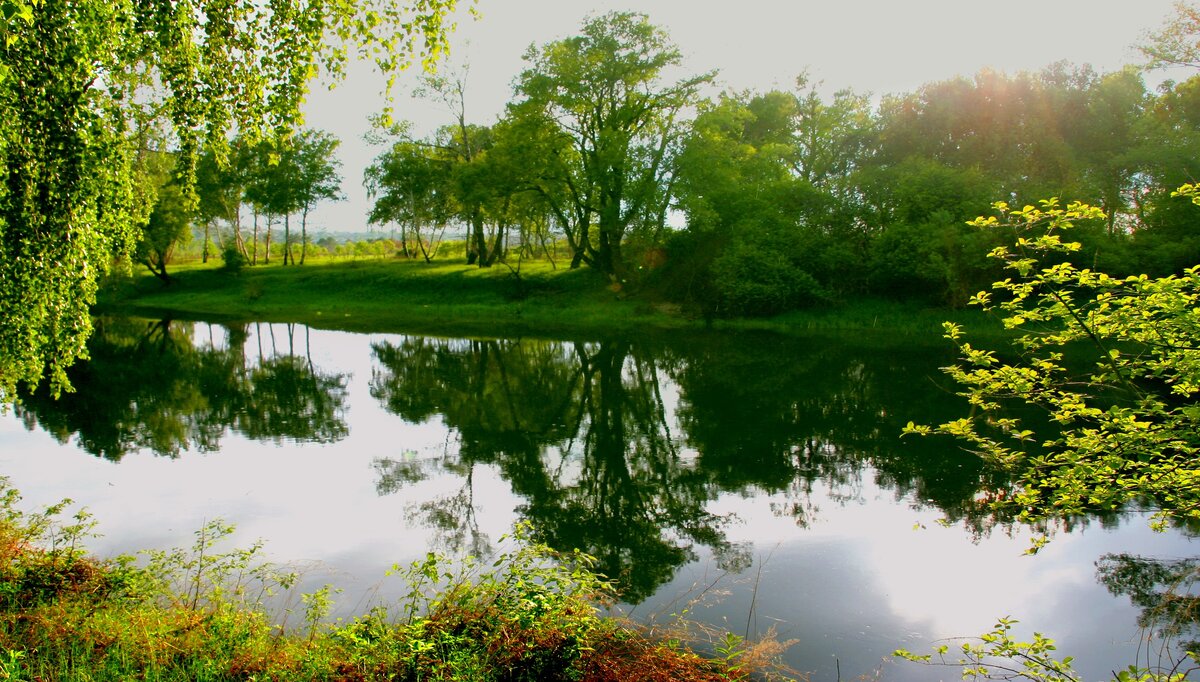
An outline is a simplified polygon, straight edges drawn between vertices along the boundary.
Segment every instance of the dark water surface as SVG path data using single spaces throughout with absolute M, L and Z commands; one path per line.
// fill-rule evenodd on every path
M 100 554 L 186 544 L 205 520 L 220 517 L 237 524 L 236 544 L 265 539 L 270 559 L 301 564 L 309 590 L 329 582 L 341 588 L 339 616 L 406 592 L 384 572 L 430 551 L 487 554 L 516 520 L 530 520 L 548 544 L 560 549 L 580 548 L 598 557 L 601 571 L 620 580 L 633 617 L 663 623 L 680 610 L 740 634 L 775 631 L 796 643 L 787 662 L 824 680 L 880 673 L 887 680 L 957 679 L 957 673 L 885 661 L 897 646 L 925 652 L 937 638 L 980 633 L 1004 615 L 1056 638 L 1089 680 L 1131 663 L 1138 649 L 1140 609 L 1098 578 L 1097 565 L 1109 552 L 1160 558 L 1193 557 L 1197 547 L 1185 532 L 1152 533 L 1141 516 L 1083 520 L 1060 532 L 1037 557 L 1022 556 L 1031 534 L 983 511 L 977 500 L 1007 480 L 946 440 L 898 438 L 904 423 L 946 421 L 967 409 L 936 368 L 953 360 L 944 346 L 884 338 L 742 336 L 565 342 L 530 339 L 455 339 L 329 332 L 292 325 L 252 324 L 231 328 L 203 323 L 105 319 L 91 345 L 92 361 L 71 374 L 78 391 L 56 402 L 35 393 L 0 418 L 0 469 L 34 506 L 70 497 L 94 512 L 104 536 L 91 545 Z

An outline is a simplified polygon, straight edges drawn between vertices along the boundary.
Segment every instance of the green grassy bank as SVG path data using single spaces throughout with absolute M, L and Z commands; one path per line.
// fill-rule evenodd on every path
M 503 266 L 482 269 L 463 265 L 377 259 L 369 260 L 320 260 L 301 266 L 258 266 L 230 274 L 211 264 L 179 267 L 170 285 L 137 271 L 132 278 L 116 278 L 102 290 L 97 312 L 149 316 L 164 315 L 212 320 L 298 322 L 316 327 L 357 331 L 468 335 L 535 335 L 553 337 L 595 336 L 650 331 L 717 329 L 766 330 L 787 333 L 807 333 L 817 331 L 872 331 L 884 335 L 902 334 L 938 340 L 943 320 L 968 321 L 976 328 L 994 328 L 994 324 L 974 311 L 957 311 L 908 303 L 873 299 L 790 313 L 767 319 L 706 320 L 699 314 L 644 292 L 618 290 L 590 269 L 554 269 L 546 262 L 525 263 L 519 277 Z

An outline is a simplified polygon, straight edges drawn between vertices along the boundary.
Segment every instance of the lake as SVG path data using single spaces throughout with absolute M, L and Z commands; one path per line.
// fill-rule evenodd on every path
M 906 422 L 935 423 L 967 414 L 967 407 L 938 368 L 953 361 L 952 350 L 937 341 L 861 334 L 804 338 L 724 333 L 571 340 L 452 338 L 347 333 L 280 324 L 222 325 L 179 321 L 101 319 L 89 349 L 93 359 L 70 374 L 78 391 L 55 401 L 38 391 L 0 417 L 0 469 L 33 508 L 69 497 L 93 512 L 103 535 L 90 545 L 100 555 L 188 544 L 203 522 L 219 517 L 236 524 L 235 547 L 265 539 L 267 558 L 299 566 L 309 591 L 329 582 L 341 589 L 335 614 L 346 618 L 406 592 L 386 571 L 432 551 L 486 555 L 517 521 L 528 520 L 554 549 L 588 551 L 623 588 L 623 611 L 642 621 L 663 624 L 685 609 L 696 620 L 752 636 L 770 630 L 797 643 L 787 652 L 787 663 L 822 680 L 880 674 L 887 680 L 959 679 L 957 672 L 889 660 L 897 646 L 926 653 L 937 639 L 982 633 L 1004 615 L 1055 638 L 1087 679 L 1101 679 L 1137 657 L 1142 610 L 1129 598 L 1155 586 L 1129 583 L 1138 566 L 1197 555 L 1196 541 L 1185 531 L 1151 532 L 1142 514 L 1073 520 L 1037 556 L 1024 556 L 1033 533 L 989 512 L 979 501 L 1008 479 L 946 439 L 898 437 Z

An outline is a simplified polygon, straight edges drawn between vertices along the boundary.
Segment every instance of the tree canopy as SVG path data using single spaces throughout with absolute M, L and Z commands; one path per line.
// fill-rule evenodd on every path
M 234 129 L 251 136 L 287 137 L 301 121 L 300 106 L 314 75 L 341 76 L 351 55 L 371 58 L 390 79 L 414 58 L 430 65 L 446 48 L 445 17 L 457 0 L 420 0 L 403 4 L 390 0 L 358 0 L 353 2 L 220 0 L 213 2 L 140 3 L 133 0 L 6 0 L 0 26 L 0 303 L 0 396 L 11 397 L 18 382 L 36 383 L 47 373 L 55 391 L 66 386 L 65 368 L 84 355 L 98 279 L 115 259 L 128 254 L 154 203 L 152 194 L 135 188 L 136 140 L 147 127 L 162 127 L 177 158 L 175 173 L 186 204 L 194 204 L 195 167 L 201 145 L 208 143 L 222 162 L 228 133 Z
M 680 112 L 695 100 L 701 86 L 714 78 L 711 72 L 667 82 L 667 74 L 681 63 L 681 54 L 662 29 L 650 23 L 645 15 L 618 11 L 586 20 L 580 35 L 531 49 L 525 56 L 530 65 L 518 78 L 517 95 L 512 115 L 538 120 L 567 147 L 548 158 L 547 180 L 566 187 L 566 193 L 544 191 L 577 256 L 608 275 L 619 278 L 625 267 L 621 246 L 631 229 L 647 217 L 661 215 L 670 199 L 671 158 L 683 129 Z

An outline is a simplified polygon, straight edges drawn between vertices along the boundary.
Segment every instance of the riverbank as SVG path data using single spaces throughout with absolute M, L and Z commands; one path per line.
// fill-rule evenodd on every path
M 19 495 L 0 478 L 0 679 L 102 682 L 135 679 L 160 681 L 291 680 L 567 680 L 622 682 L 627 679 L 697 682 L 785 678 L 767 671 L 783 645 L 770 640 L 752 646 L 732 634 L 717 642 L 712 656 L 700 656 L 674 639 L 650 637 L 621 620 L 601 616 L 596 605 L 611 599 L 609 584 L 588 569 L 591 560 L 582 554 L 560 555 L 531 539 L 528 528 L 518 526 L 506 549 L 483 565 L 468 559 L 455 562 L 433 555 L 395 573 L 410 586 L 409 597 L 394 605 L 377 604 L 347 622 L 327 618 L 334 595 L 328 587 L 309 594 L 293 594 L 296 575 L 257 560 L 258 548 L 222 551 L 219 543 L 233 530 L 218 520 L 197 531 L 193 547 L 107 560 L 88 557 L 81 543 L 93 529 L 86 512 L 71 513 L 64 503 L 34 514 L 18 509 Z
M 913 303 L 873 299 L 755 319 L 711 319 L 646 294 L 620 290 L 589 269 L 556 269 L 546 262 L 525 263 L 518 275 L 504 266 L 483 269 L 462 265 L 383 259 L 314 261 L 303 266 L 261 266 L 230 273 L 215 265 L 184 265 L 174 272 L 170 286 L 139 270 L 130 278 L 114 278 L 101 292 L 97 312 L 224 321 L 297 322 L 320 328 L 367 332 L 401 332 L 440 335 L 529 335 L 565 338 L 662 331 L 721 329 L 802 333 L 847 331 L 940 339 L 943 321 L 969 322 L 973 328 L 993 332 L 998 325 L 975 310 L 952 310 Z

